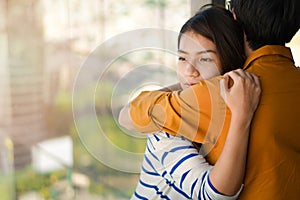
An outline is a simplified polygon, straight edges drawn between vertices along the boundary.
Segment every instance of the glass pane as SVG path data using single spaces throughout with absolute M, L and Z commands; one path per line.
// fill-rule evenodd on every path
M 101 0 L 82 1 L 78 0 L 38 0 L 26 1 L 0 0 L 0 60 L 3 67 L 0 68 L 0 91 L 1 97 L 0 102 L 1 132 L 0 136 L 9 138 L 0 141 L 11 141 L 13 148 L 1 143 L 0 183 L 0 197 L 9 200 L 17 198 L 21 200 L 34 199 L 128 199 L 136 186 L 145 145 L 145 138 L 137 133 L 125 131 L 117 123 L 117 113 L 125 103 L 144 88 L 149 89 L 157 88 L 173 83 L 176 79 L 175 71 L 176 61 L 176 37 L 181 26 L 190 15 L 190 2 L 183 0 L 176 1 L 168 0 L 144 0 L 140 1 L 128 0 L 115 1 Z M 76 103 L 72 105 L 72 95 L 75 95 Z M 88 112 L 91 107 L 95 115 Z M 87 73 L 81 71 L 87 67 Z M 83 79 L 77 78 L 83 73 Z M 136 81 L 128 83 L 128 79 Z M 144 87 L 136 87 L 140 83 Z M 173 36 L 169 38 L 166 32 Z M 15 158 L 10 159 L 8 155 Z

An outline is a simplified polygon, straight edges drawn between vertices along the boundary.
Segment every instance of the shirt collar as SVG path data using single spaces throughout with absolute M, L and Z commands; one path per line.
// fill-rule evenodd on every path
M 266 45 L 252 52 L 248 58 L 246 60 L 243 69 L 246 69 L 250 67 L 251 63 L 257 59 L 262 57 L 265 56 L 276 55 L 288 58 L 289 59 L 294 63 L 293 57 L 291 52 L 290 48 L 284 46 L 278 45 Z

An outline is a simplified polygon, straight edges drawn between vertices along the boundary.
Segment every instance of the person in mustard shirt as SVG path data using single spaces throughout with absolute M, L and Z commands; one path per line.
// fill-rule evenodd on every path
M 233 14 L 244 30 L 245 36 L 245 50 L 247 57 L 243 69 L 259 76 L 262 88 L 262 96 L 251 126 L 244 188 L 240 195 L 239 199 L 283 199 L 296 200 L 300 199 L 300 125 L 299 121 L 300 111 L 300 74 L 295 65 L 291 50 L 284 45 L 289 42 L 299 29 L 300 25 L 300 0 L 231 0 L 231 6 Z M 220 81 L 223 77 L 218 77 L 202 81 L 182 91 L 169 92 L 157 91 L 143 92 L 130 103 L 130 119 L 135 130 L 146 133 L 162 130 L 174 135 L 179 134 L 189 139 L 203 144 L 201 150 L 211 164 L 215 163 L 221 153 L 227 134 L 231 118 L 230 110 L 226 106 L 220 95 Z

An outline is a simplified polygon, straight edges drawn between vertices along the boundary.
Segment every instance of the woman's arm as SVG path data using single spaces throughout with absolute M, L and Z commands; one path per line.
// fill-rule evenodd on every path
M 223 92 L 222 96 L 227 105 L 230 109 L 232 114 L 230 128 L 225 143 L 224 147 L 220 156 L 214 167 L 210 173 L 210 181 L 217 191 L 226 195 L 233 195 L 238 192 L 243 182 L 244 177 L 248 145 L 249 131 L 252 118 L 259 102 L 261 90 L 259 80 L 255 75 L 240 70 L 236 70 L 225 74 L 223 84 Z M 234 85 L 229 89 L 229 77 L 233 79 Z

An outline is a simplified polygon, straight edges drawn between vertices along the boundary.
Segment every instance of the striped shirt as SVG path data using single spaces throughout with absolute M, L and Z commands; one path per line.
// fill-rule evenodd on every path
M 146 200 L 155 199 L 164 199 L 168 200 L 185 199 L 231 200 L 237 198 L 242 188 L 240 190 L 235 196 L 226 196 L 219 193 L 210 182 L 209 177 L 210 171 L 213 167 L 208 164 L 203 156 L 199 154 L 197 150 L 189 140 L 183 137 L 173 136 L 163 132 L 159 132 L 159 133 L 147 135 L 147 143 L 140 175 L 140 179 L 135 191 L 131 199 L 133 200 L 138 199 Z

